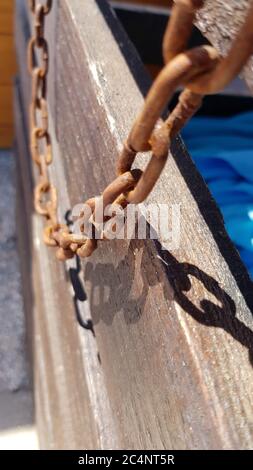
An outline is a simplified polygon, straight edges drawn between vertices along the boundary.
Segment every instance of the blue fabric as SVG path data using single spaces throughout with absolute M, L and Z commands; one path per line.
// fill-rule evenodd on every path
M 194 117 L 182 132 L 183 138 L 199 170 L 205 179 L 223 214 L 227 231 L 237 247 L 244 262 L 253 278 L 253 112 L 247 112 L 228 118 Z

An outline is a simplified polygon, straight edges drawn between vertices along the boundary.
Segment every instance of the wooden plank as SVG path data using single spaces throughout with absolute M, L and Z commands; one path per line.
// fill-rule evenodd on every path
M 36 420 L 41 448 L 54 449 L 108 448 L 114 443 L 112 419 L 106 406 L 107 400 L 106 395 L 103 391 L 103 379 L 99 364 L 96 341 L 91 330 L 82 328 L 77 320 L 77 300 L 69 281 L 69 276 L 78 278 L 78 271 L 74 264 L 67 273 L 62 265 L 56 262 L 54 257 L 41 242 L 42 221 L 34 215 L 31 207 L 32 199 L 33 176 L 30 171 L 30 156 L 28 151 L 26 122 L 28 122 L 27 89 L 28 76 L 22 60 L 24 56 L 28 24 L 27 19 L 22 16 L 26 10 L 20 1 L 16 21 L 16 34 L 20 40 L 17 50 L 21 74 L 21 90 L 16 84 L 15 105 L 16 143 L 16 155 L 19 162 L 18 169 L 18 198 L 23 204 L 18 204 L 19 211 L 23 209 L 21 222 L 21 214 L 18 219 L 20 228 L 19 245 L 21 258 L 23 285 L 26 293 L 25 300 L 30 348 L 32 352 L 34 367 L 34 381 L 36 408 Z M 55 355 L 51 344 L 51 332 L 48 336 L 52 315 L 57 320 L 55 324 L 56 344 L 62 344 Z M 62 318 L 63 310 L 66 310 L 70 328 L 63 321 L 61 333 L 59 329 Z M 61 287 L 65 291 L 64 297 L 58 288 L 60 279 Z
M 12 145 L 13 141 L 13 99 L 12 86 L 4 85 L 0 87 L 0 147 L 4 148 L 8 148 Z
M 26 310 L 29 314 L 27 320 L 30 346 L 34 363 L 34 376 L 37 424 L 40 437 L 40 447 L 50 449 L 79 449 L 84 446 L 88 449 L 97 448 L 103 436 L 98 435 L 94 408 L 90 406 L 86 380 L 86 367 L 79 349 L 82 342 L 84 349 L 86 340 L 78 338 L 78 324 L 74 321 L 75 315 L 73 300 L 63 266 L 55 263 L 54 256 L 48 257 L 48 250 L 41 243 L 42 222 L 38 219 L 34 220 L 33 212 L 29 210 L 32 199 L 32 183 L 29 177 L 29 173 L 24 174 L 25 158 L 28 154 L 25 128 L 23 122 L 19 90 L 17 83 L 16 90 L 15 108 L 16 138 L 16 154 L 19 162 L 18 169 L 18 201 L 22 200 L 23 205 L 18 204 L 19 238 L 19 247 L 22 263 L 22 277 L 25 294 L 25 302 Z M 55 339 L 56 343 L 61 342 L 61 346 L 55 357 L 48 339 L 48 328 L 50 324 L 50 318 L 44 313 L 48 312 L 49 316 L 56 314 L 58 327 L 61 322 L 62 309 L 58 307 L 64 302 L 69 324 L 66 331 L 66 323 L 62 323 L 62 331 L 58 333 Z M 50 278 L 44 277 L 45 269 L 41 270 L 44 258 L 47 264 L 46 271 L 51 270 Z M 65 295 L 56 288 L 59 278 Z M 77 434 L 77 429 L 84 429 L 86 433 Z M 33 232 L 34 245 L 30 243 L 30 236 Z M 23 195 L 29 195 L 30 199 L 24 199 Z M 48 278 L 50 284 L 44 285 Z M 93 333 L 87 332 L 91 337 Z
M 0 126 L 2 126 L 11 127 L 11 126 L 13 122 L 13 90 L 12 85 L 0 85 L 0 111 L 1 109 L 0 116 Z
M 41 240 L 41 223 L 35 217 L 34 236 L 34 255 L 37 277 L 34 295 L 36 308 L 34 314 L 36 326 L 35 368 L 38 372 L 36 397 L 40 434 L 43 447 L 62 448 L 68 445 L 67 434 L 71 435 L 71 448 L 78 448 L 81 434 L 83 447 L 96 446 L 100 448 L 244 449 L 253 447 L 251 398 L 253 386 L 249 378 L 252 374 L 252 283 L 225 231 L 221 215 L 181 141 L 178 137 L 173 144 L 168 163 L 158 184 L 149 198 L 149 202 L 181 203 L 181 242 L 177 251 L 171 251 L 167 242 L 143 240 L 100 243 L 99 248 L 92 258 L 82 263 L 80 273 L 74 260 L 60 266 Z M 118 152 L 142 103 L 148 83 L 143 67 L 125 34 L 103 1 L 89 1 L 84 9 L 78 0 L 63 0 L 56 4 L 48 22 L 53 62 L 49 78 L 50 122 L 54 153 L 54 162 L 51 173 L 59 192 L 61 216 L 76 203 L 100 192 L 111 181 Z M 73 269 L 77 272 L 81 287 L 85 283 L 86 302 L 75 289 L 74 298 L 79 317 L 85 321 L 86 330 L 73 320 L 73 298 L 64 280 Z M 86 412 L 92 418 L 83 421 L 80 416 L 85 396 L 88 401 Z M 136 164 L 142 168 L 148 158 L 139 155 Z M 92 440 L 86 441 L 89 425 L 95 430 Z M 68 432 L 58 433 L 67 426 Z
M 13 37 L 10 35 L 0 35 L 0 55 L 1 59 L 0 64 L 0 85 L 10 85 L 16 72 L 16 64 L 14 52 L 13 41 Z
M 9 148 L 12 146 L 13 140 L 13 127 L 11 126 L 0 126 L 0 148 Z
M 222 55 L 226 54 L 234 37 L 243 23 L 252 0 L 240 0 L 240 3 L 236 0 L 231 0 L 228 2 L 224 0 L 206 0 L 204 8 L 199 13 L 196 24 L 203 34 L 218 50 Z M 252 93 L 253 89 L 253 58 L 252 56 L 248 63 L 245 67 L 242 73 L 242 75 Z
M 13 106 L 12 99 L 12 84 L 13 78 L 16 72 L 16 66 L 13 42 L 13 35 L 14 5 L 13 1 L 1 0 L 0 7 L 0 58 L 1 56 L 0 65 L 0 111 L 0 147 L 9 147 L 12 145 L 13 137 L 13 115 L 12 110 Z
M 1 0 L 0 5 L 0 36 L 7 34 L 10 34 L 13 30 L 13 22 L 14 4 L 14 0 Z

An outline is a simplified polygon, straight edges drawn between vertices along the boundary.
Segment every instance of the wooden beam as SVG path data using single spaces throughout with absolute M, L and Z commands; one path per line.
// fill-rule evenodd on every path
M 102 393 L 99 374 L 93 362 L 97 360 L 97 351 L 92 332 L 88 331 L 85 335 L 79 328 L 76 318 L 75 304 L 67 276 L 61 264 L 55 263 L 55 259 L 41 242 L 42 221 L 35 217 L 31 208 L 31 203 L 33 199 L 32 184 L 29 171 L 27 172 L 28 143 L 26 139 L 27 134 L 24 124 L 24 112 L 19 85 L 17 81 L 15 92 L 15 122 L 16 144 L 15 149 L 18 162 L 17 173 L 17 218 L 19 230 L 19 249 L 21 260 L 21 267 L 25 306 L 27 317 L 27 328 L 29 348 L 33 364 L 33 377 L 35 392 L 36 414 L 36 421 L 41 449 L 79 449 L 84 447 L 88 449 L 99 448 L 103 446 L 105 431 L 98 429 L 96 414 L 100 411 L 90 403 L 87 379 L 91 382 L 89 388 L 96 384 L 96 389 L 100 391 L 100 397 L 105 411 L 105 400 Z M 53 346 L 51 342 L 51 316 L 54 316 L 58 326 Z M 54 347 L 60 343 L 60 348 L 55 356 Z M 96 377 L 90 377 L 91 368 Z M 61 290 L 57 287 L 60 280 Z M 65 319 L 62 323 L 62 316 L 66 315 Z M 62 332 L 58 330 L 62 324 Z M 68 327 L 65 320 L 69 322 Z
M 177 251 L 170 251 L 168 242 L 148 240 L 122 240 L 100 243 L 93 257 L 78 265 L 75 260 L 62 265 L 56 261 L 52 252 L 43 245 L 41 237 L 42 224 L 36 216 L 34 220 L 32 263 L 35 274 L 34 304 L 36 399 L 40 438 L 44 448 L 71 448 L 194 449 L 251 449 L 253 440 L 251 398 L 253 392 L 252 377 L 253 322 L 252 317 L 252 283 L 225 231 L 221 215 L 202 178 L 197 171 L 179 136 L 173 143 L 165 171 L 148 200 L 154 203 L 181 204 L 181 241 Z M 59 191 L 61 219 L 73 205 L 101 192 L 112 179 L 118 152 L 142 103 L 149 83 L 143 67 L 128 38 L 104 1 L 89 1 L 84 9 L 79 0 L 54 2 L 54 9 L 47 24 L 50 39 L 51 63 L 49 85 L 50 109 L 50 129 L 53 141 L 54 157 L 51 175 Z M 148 157 L 139 155 L 136 164 L 143 168 Z M 18 55 L 24 55 L 18 46 Z

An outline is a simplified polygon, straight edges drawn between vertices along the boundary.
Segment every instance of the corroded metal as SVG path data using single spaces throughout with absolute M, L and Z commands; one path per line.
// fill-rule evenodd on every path
M 56 234 L 68 231 L 67 227 L 61 225 L 58 220 L 57 209 L 58 205 L 56 188 L 49 178 L 48 167 L 52 162 L 51 140 L 48 127 L 47 83 L 47 79 L 49 63 L 48 43 L 44 35 L 45 16 L 50 12 L 52 5 L 52 0 L 48 0 L 43 3 L 32 0 L 29 3 L 34 19 L 33 25 L 34 29 L 33 34 L 28 44 L 28 68 L 31 75 L 32 83 L 32 88 L 30 110 L 30 149 L 32 158 L 38 166 L 39 172 L 38 182 L 34 191 L 34 205 L 36 212 L 46 218 L 47 222 L 43 236 L 44 242 L 49 246 L 60 246 L 55 236 Z M 57 258 L 66 259 L 70 257 L 70 252 L 60 247 L 58 249 Z M 38 57 L 40 57 L 40 65 L 37 64 Z M 71 251 L 71 257 L 74 257 L 74 251 Z

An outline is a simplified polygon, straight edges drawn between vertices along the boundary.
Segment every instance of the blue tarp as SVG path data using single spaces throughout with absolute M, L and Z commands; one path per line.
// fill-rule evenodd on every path
M 247 112 L 228 118 L 194 117 L 182 132 L 183 138 L 199 170 L 207 183 L 223 214 L 227 231 L 237 247 L 244 262 L 253 278 L 253 112 Z

